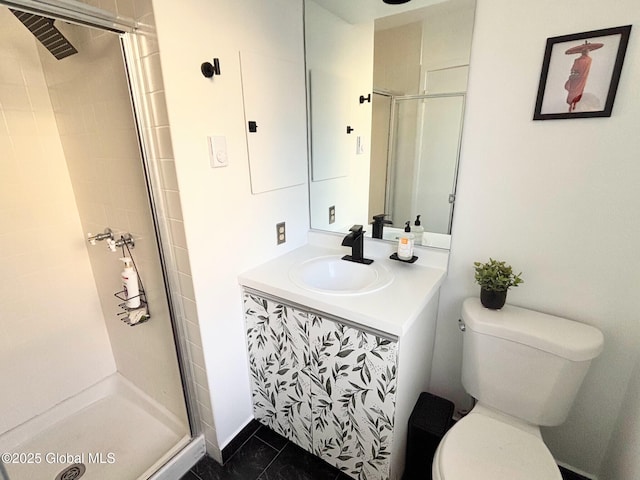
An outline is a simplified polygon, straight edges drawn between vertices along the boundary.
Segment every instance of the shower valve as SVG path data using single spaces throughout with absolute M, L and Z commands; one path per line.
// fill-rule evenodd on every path
M 113 233 L 111 229 L 106 227 L 104 231 L 105 232 L 94 235 L 91 233 L 87 233 L 88 241 L 91 245 L 95 245 L 97 240 L 98 241 L 109 240 L 113 240 Z
M 114 245 L 114 250 L 112 251 L 115 251 L 115 247 L 121 247 L 125 245 L 127 245 L 131 248 L 135 248 L 135 242 L 132 235 L 130 233 L 126 233 L 122 235 L 121 235 L 119 240 L 118 240 L 113 243 Z

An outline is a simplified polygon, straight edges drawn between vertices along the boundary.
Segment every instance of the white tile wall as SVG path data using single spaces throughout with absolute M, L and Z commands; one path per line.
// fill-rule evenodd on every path
M 39 414 L 68 397 L 72 396 L 115 371 L 115 365 L 85 244 L 84 237 L 61 144 L 55 126 L 55 118 L 47 92 L 34 37 L 24 27 L 5 7 L 0 8 L 0 173 L 0 274 L 3 279 L 0 291 L 0 375 L 4 394 L 0 395 L 0 434 Z
M 167 302 L 165 297 L 162 273 L 158 264 L 158 253 L 140 157 L 136 130 L 132 114 L 118 36 L 112 35 L 93 35 L 91 31 L 74 25 L 63 24 L 58 26 L 80 52 L 59 62 L 41 47 L 39 48 L 45 74 L 50 91 L 55 92 L 56 102 L 55 110 L 64 133 L 61 138 L 84 231 L 98 233 L 108 227 L 118 234 L 133 233 L 137 246 L 131 251 L 147 294 L 152 321 L 137 327 L 129 327 L 119 320 L 119 301 L 112 295 L 121 289 L 119 275 L 123 264 L 117 260 L 124 252 L 109 253 L 104 242 L 88 249 L 118 371 L 183 420 L 186 429 L 186 415 Z

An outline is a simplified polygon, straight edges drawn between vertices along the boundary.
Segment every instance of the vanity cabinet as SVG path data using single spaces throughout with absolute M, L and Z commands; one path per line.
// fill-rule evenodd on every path
M 396 406 L 398 342 L 391 338 L 367 332 L 317 313 L 293 307 L 279 300 L 244 291 L 244 307 L 253 402 L 255 418 L 285 437 L 357 479 L 381 480 L 391 478 L 390 474 Z
M 244 304 L 246 331 L 254 413 L 255 418 L 264 424 L 308 451 L 312 451 L 312 437 L 310 356 L 309 328 L 307 314 L 294 308 L 252 294 L 244 293 Z
M 421 392 L 428 391 L 434 347 L 440 285 L 445 277 L 448 252 L 432 249 L 420 249 L 420 259 L 413 265 L 389 260 L 390 246 L 376 242 L 367 243 L 368 255 L 392 275 L 393 281 L 382 288 L 363 294 L 345 295 L 321 293 L 292 281 L 292 273 L 310 262 L 342 256 L 345 252 L 324 244 L 337 241 L 335 237 L 309 232 L 310 243 L 240 274 L 239 282 L 243 289 L 249 364 L 255 418 L 292 441 L 339 468 L 353 478 L 375 480 L 400 480 L 404 472 L 409 418 Z

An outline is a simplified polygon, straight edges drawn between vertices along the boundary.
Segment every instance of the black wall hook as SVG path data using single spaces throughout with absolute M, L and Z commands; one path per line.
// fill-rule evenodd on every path
M 368 94 L 366 97 L 362 95 L 359 98 L 359 103 L 362 104 L 365 102 L 365 101 L 370 103 L 371 101 L 371 94 Z
M 209 62 L 205 62 L 201 64 L 201 73 L 207 78 L 211 78 L 215 75 L 220 75 L 220 66 L 218 57 L 213 59 L 213 64 Z
M 354 128 L 350 127 L 352 126 L 347 126 L 346 129 L 346 133 L 349 134 L 354 131 Z

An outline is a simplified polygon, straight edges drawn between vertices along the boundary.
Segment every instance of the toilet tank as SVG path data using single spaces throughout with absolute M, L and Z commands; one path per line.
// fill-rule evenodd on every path
M 564 422 L 591 362 L 602 351 L 603 335 L 598 329 L 578 322 L 518 307 L 507 305 L 500 310 L 491 310 L 483 307 L 477 297 L 464 300 L 462 311 L 462 318 L 466 327 L 464 332 L 462 382 L 467 392 L 483 404 L 536 425 L 555 426 Z

